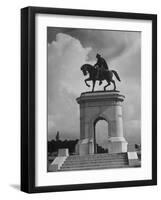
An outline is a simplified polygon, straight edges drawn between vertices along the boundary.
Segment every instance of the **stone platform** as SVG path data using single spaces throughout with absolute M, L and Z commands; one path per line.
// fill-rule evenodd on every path
M 122 104 L 125 98 L 125 96 L 121 95 L 119 91 L 99 91 L 97 92 L 90 92 L 82 93 L 80 97 L 76 99 L 78 104 L 80 105 L 80 138 L 79 142 L 77 146 L 77 152 L 79 155 L 83 155 L 92 154 L 96 153 L 96 146 L 95 127 L 96 123 L 100 120 L 105 120 L 108 124 L 108 128 L 107 133 L 108 131 L 107 141 L 109 148 L 109 153 L 118 153 L 127 152 L 127 146 L 128 144 L 124 137 L 123 131 L 122 108 Z
M 77 155 L 73 155 L 66 157 L 66 159 L 63 158 L 65 157 L 58 157 L 56 158 L 49 167 L 48 171 L 51 172 L 66 171 L 85 170 L 107 169 L 122 168 L 141 167 L 141 163 L 138 158 L 136 152 L 129 152 L 127 153 L 118 153 L 110 154 L 106 153 L 100 154 L 91 154 L 83 156 Z M 58 158 L 59 158 L 60 163 L 58 162 Z

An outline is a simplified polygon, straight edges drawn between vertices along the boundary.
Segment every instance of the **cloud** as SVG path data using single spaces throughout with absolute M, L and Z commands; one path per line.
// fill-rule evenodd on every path
M 51 42 L 53 43 L 48 44 L 48 90 L 49 98 L 54 98 L 54 91 L 57 90 L 62 83 L 68 83 L 68 85 L 73 87 L 73 83 L 75 84 L 78 82 L 77 86 L 80 85 L 78 80 L 82 79 L 82 78 L 80 71 L 80 66 L 86 62 L 87 56 L 91 48 L 83 48 L 79 40 L 65 34 L 59 33 L 56 37 L 56 41 Z
M 108 62 L 110 69 L 116 70 L 121 78 L 121 82 L 116 82 L 117 87 L 125 97 L 125 100 L 123 104 L 124 129 L 126 134 L 130 141 L 138 141 L 140 137 L 140 123 L 141 109 L 140 105 L 141 97 L 141 53 L 140 32 L 135 32 L 90 30 L 80 29 L 72 29 L 50 28 L 48 31 L 48 102 L 48 134 L 50 139 L 55 138 L 56 131 L 60 131 L 60 136 L 65 139 L 68 138 L 79 138 L 79 106 L 76 102 L 76 98 L 83 92 L 89 90 L 84 83 L 85 78 L 80 70 L 81 65 L 85 63 L 92 63 L 96 62 L 96 57 L 95 59 L 96 52 L 100 52 Z M 106 134 L 103 127 L 100 131 L 104 134 L 100 137 L 106 138 Z M 100 89 L 97 84 L 96 89 Z M 109 89 L 114 88 L 111 85 Z
M 49 135 L 55 134 L 57 130 L 63 133 L 67 137 L 73 136 L 75 133 L 75 137 L 79 137 L 78 133 L 79 131 L 79 119 L 78 104 L 76 103 L 76 99 L 81 92 L 83 84 L 79 84 L 83 82 L 83 77 L 81 73 L 80 68 L 86 61 L 88 54 L 91 49 L 91 47 L 85 48 L 81 45 L 80 41 L 70 36 L 65 34 L 60 33 L 56 35 L 56 40 L 49 44 L 48 45 L 48 115 L 49 125 L 48 129 Z M 52 122 L 53 120 L 54 126 L 51 126 Z
M 113 59 L 123 54 L 125 52 L 123 51 L 128 51 L 132 46 L 138 42 L 139 44 L 140 42 L 141 37 L 140 36 L 140 32 L 129 32 L 123 31 L 103 30 L 84 29 L 64 28 L 55 28 L 49 27 L 48 30 L 48 39 L 50 42 L 55 39 L 56 35 L 59 33 L 64 33 L 78 39 L 84 47 L 86 47 L 90 46 L 93 50 L 88 54 L 91 59 L 95 57 L 96 52 L 98 52 L 102 53 L 105 58 L 109 60 Z

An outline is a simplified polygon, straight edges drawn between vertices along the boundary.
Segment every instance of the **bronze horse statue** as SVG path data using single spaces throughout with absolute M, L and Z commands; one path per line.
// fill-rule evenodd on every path
M 89 87 L 91 86 L 86 82 L 89 81 L 93 81 L 92 93 L 94 90 L 94 89 L 96 81 L 100 81 L 101 79 L 101 81 L 106 80 L 108 84 L 104 86 L 104 91 L 106 91 L 106 89 L 111 83 L 112 82 L 114 86 L 114 90 L 116 90 L 116 85 L 114 80 L 113 79 L 113 73 L 119 82 L 120 81 L 121 81 L 118 74 L 115 70 L 108 70 L 104 69 L 102 74 L 101 77 L 97 77 L 98 69 L 93 66 L 89 64 L 85 64 L 81 66 L 81 70 L 83 73 L 85 77 L 88 73 L 89 75 L 90 76 L 86 79 L 85 80 L 85 84 Z

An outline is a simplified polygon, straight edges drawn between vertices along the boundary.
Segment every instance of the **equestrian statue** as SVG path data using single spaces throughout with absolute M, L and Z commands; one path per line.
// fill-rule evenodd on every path
M 106 91 L 106 89 L 111 83 L 112 82 L 114 86 L 114 90 L 116 90 L 116 85 L 114 80 L 113 79 L 113 73 L 119 82 L 120 81 L 121 81 L 118 74 L 115 70 L 109 70 L 109 68 L 104 58 L 99 54 L 96 55 L 97 60 L 96 64 L 93 66 L 89 64 L 85 64 L 81 66 L 81 70 L 85 77 L 88 73 L 89 75 L 90 76 L 86 79 L 85 80 L 85 84 L 89 87 L 91 86 L 86 82 L 91 81 L 93 81 L 92 93 L 94 90 L 94 89 L 96 81 L 99 81 L 99 85 L 101 85 L 103 80 L 106 80 L 107 84 L 107 85 L 104 86 L 104 91 Z

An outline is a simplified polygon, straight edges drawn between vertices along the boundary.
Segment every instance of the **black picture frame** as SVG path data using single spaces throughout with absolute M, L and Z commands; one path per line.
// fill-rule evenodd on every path
M 151 14 L 128 13 L 103 11 L 89 10 L 62 9 L 58 8 L 31 7 L 21 8 L 21 190 L 28 193 L 49 192 L 53 192 L 75 190 L 98 189 L 123 187 L 140 186 L 157 185 L 157 15 Z M 88 184 L 64 185 L 54 186 L 48 186 L 36 187 L 35 184 L 35 119 L 35 95 L 36 91 L 35 84 L 35 76 L 36 74 L 35 67 L 35 19 L 36 14 L 53 14 L 66 15 L 90 17 L 98 17 L 127 19 L 148 20 L 152 20 L 152 178 L 149 180 L 130 181 L 118 182 L 94 183 Z

